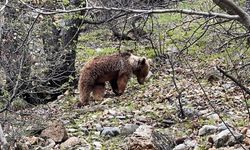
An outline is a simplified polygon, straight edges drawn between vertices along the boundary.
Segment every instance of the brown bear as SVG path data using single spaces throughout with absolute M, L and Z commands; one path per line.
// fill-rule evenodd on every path
M 144 57 L 139 57 L 127 52 L 119 53 L 109 55 L 96 57 L 85 64 L 80 74 L 79 84 L 80 100 L 78 107 L 88 104 L 90 93 L 93 92 L 94 99 L 99 100 L 104 97 L 105 87 L 105 82 L 108 81 L 111 85 L 113 92 L 118 96 L 123 94 L 125 90 L 127 82 L 133 73 L 136 77 L 139 84 L 143 84 L 149 72 L 149 60 Z

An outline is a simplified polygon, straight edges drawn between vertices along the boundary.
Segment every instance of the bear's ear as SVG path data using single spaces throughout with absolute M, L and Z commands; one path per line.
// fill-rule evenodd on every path
M 146 58 L 141 58 L 140 60 L 139 58 L 138 64 L 140 65 L 144 65 L 146 62 Z

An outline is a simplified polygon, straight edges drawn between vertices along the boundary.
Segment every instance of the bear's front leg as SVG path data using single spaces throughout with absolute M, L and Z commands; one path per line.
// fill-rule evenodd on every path
M 94 84 L 93 95 L 94 100 L 102 100 L 104 96 L 105 92 L 105 83 L 99 83 L 95 85 Z
M 125 74 L 123 74 L 119 76 L 117 82 L 118 90 L 118 94 L 121 95 L 124 93 L 127 83 L 129 79 L 129 75 Z
M 110 83 L 113 93 L 114 91 L 115 95 L 119 96 L 119 92 L 117 83 L 117 79 L 112 79 L 112 80 L 108 82 Z

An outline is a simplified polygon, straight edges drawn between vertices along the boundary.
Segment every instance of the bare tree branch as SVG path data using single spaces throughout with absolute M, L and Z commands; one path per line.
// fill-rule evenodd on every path
M 0 8 L 0 12 L 4 10 L 4 9 L 8 3 L 8 0 L 6 0 L 4 5 Z
M 221 13 L 211 12 L 197 11 L 185 9 L 149 9 L 151 10 L 139 9 L 122 8 L 112 7 L 102 7 L 104 6 L 96 7 L 86 7 L 73 9 L 67 10 L 58 9 L 53 11 L 46 11 L 42 9 L 37 9 L 20 0 L 24 5 L 31 9 L 35 12 L 44 15 L 51 15 L 63 13 L 69 13 L 81 11 L 86 10 L 98 10 L 113 11 L 117 11 L 129 13 L 137 13 L 150 14 L 169 13 L 176 13 L 192 15 L 197 15 L 207 17 L 214 17 L 230 19 L 238 19 L 241 18 L 237 15 L 230 15 Z
M 249 31 L 250 29 L 250 17 L 247 13 L 246 11 L 245 11 L 240 7 L 236 5 L 233 1 L 229 0 L 213 0 L 213 2 L 217 5 L 223 10 L 227 12 L 228 14 L 233 15 L 237 15 L 240 17 L 237 20 L 243 24 Z
M 249 89 L 242 84 L 236 79 L 232 76 L 227 73 L 225 72 L 227 71 L 225 71 L 218 66 L 215 67 L 220 71 L 220 72 L 231 80 L 235 83 L 243 90 L 248 94 L 250 95 L 250 89 Z

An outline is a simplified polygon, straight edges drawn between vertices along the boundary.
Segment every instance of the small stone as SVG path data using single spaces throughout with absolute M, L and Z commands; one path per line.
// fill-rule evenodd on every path
M 21 150 L 29 150 L 29 149 L 28 145 L 24 143 L 18 143 L 20 142 L 16 143 L 16 149 Z
M 248 147 L 250 144 L 250 138 L 248 137 L 246 137 L 243 141 Z
M 212 134 L 216 132 L 217 131 L 217 127 L 212 125 L 204 125 L 203 127 L 199 129 L 198 135 L 201 136 L 209 134 Z
M 117 127 L 104 127 L 101 133 L 102 136 L 108 136 L 109 138 L 109 136 L 113 137 L 119 135 L 120 133 L 120 129 Z
M 47 139 L 45 143 L 46 146 L 42 148 L 43 150 L 52 149 L 54 149 L 52 148 L 56 145 L 55 141 L 54 141 L 51 139 Z
M 103 129 L 102 125 L 100 124 L 95 124 L 96 130 L 98 131 L 102 131 Z
M 66 130 L 69 131 L 67 132 L 74 133 L 78 131 L 79 130 L 72 128 L 70 128 Z
M 95 52 L 100 52 L 104 50 L 100 48 L 99 48 L 94 49 L 97 51 Z
M 116 116 L 116 118 L 122 120 L 126 119 L 126 116 Z
M 199 113 L 201 115 L 205 115 L 209 113 L 209 110 L 207 109 L 203 110 L 200 110 Z
M 135 116 L 135 119 L 140 122 L 144 122 L 143 123 L 147 122 L 147 117 L 142 115 L 140 116 Z
M 169 127 L 174 124 L 175 124 L 175 121 L 173 119 L 169 118 L 162 120 L 162 123 L 164 127 Z
M 247 126 L 246 128 L 245 126 L 241 131 L 242 134 L 246 135 L 246 134 L 248 130 Z
M 153 131 L 153 127 L 151 126 L 146 125 L 142 125 L 138 127 L 134 133 L 136 136 L 145 137 L 146 138 L 150 138 Z
M 94 141 L 93 144 L 95 148 L 93 149 L 97 150 L 101 150 L 102 149 L 102 145 L 101 142 Z
M 186 147 L 193 148 L 197 145 L 197 141 L 196 140 L 192 140 L 188 139 L 187 140 L 186 139 L 184 143 L 188 146 Z
M 133 134 L 139 126 L 135 124 L 125 124 L 121 129 L 121 133 L 122 135 L 126 135 L 126 136 L 130 134 Z
M 68 149 L 75 146 L 75 145 L 79 145 L 81 142 L 81 140 L 77 137 L 70 137 L 70 138 L 61 144 L 60 147 L 62 150 L 67 149 Z
M 30 145 L 34 145 L 39 143 L 38 142 L 40 141 L 40 138 L 38 137 L 33 136 L 31 137 L 26 137 L 25 139 Z
M 82 131 L 84 135 L 89 135 L 89 130 L 87 128 L 83 127 L 82 126 L 81 131 Z
M 178 144 L 180 145 L 175 146 L 173 150 L 187 150 L 188 149 L 187 145 L 183 144 Z
M 185 116 L 190 117 L 188 118 L 199 116 L 200 114 L 198 111 L 193 108 L 183 108 L 183 109 Z
M 218 115 L 219 114 L 210 114 L 212 115 L 208 115 L 207 118 L 210 119 L 217 121 L 221 120 L 220 119 Z

